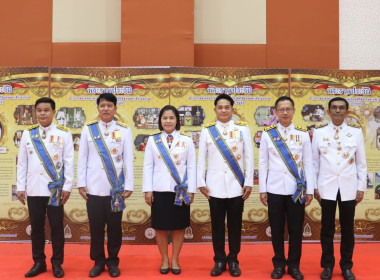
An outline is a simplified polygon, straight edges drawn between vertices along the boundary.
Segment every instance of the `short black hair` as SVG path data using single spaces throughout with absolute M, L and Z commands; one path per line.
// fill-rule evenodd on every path
M 293 99 L 287 96 L 282 96 L 278 98 L 275 103 L 275 108 L 277 108 L 278 103 L 284 101 L 289 101 L 291 102 L 293 107 L 295 106 Z
M 169 110 L 173 111 L 176 117 L 176 125 L 175 129 L 179 131 L 180 129 L 180 124 L 179 113 L 177 109 L 174 106 L 170 105 L 166 105 L 160 110 L 158 123 L 159 127 L 159 130 L 162 131 L 163 129 L 163 127 L 161 121 L 162 115 L 163 117 L 164 112 Z
M 332 102 L 337 101 L 344 101 L 346 105 L 346 110 L 350 109 L 349 108 L 349 104 L 348 102 L 345 98 L 339 97 L 335 97 L 331 99 L 328 103 L 328 107 L 329 111 L 332 103 Z
M 37 105 L 41 103 L 48 103 L 50 104 L 53 111 L 54 111 L 56 106 L 55 105 L 55 101 L 52 99 L 48 97 L 43 97 L 39 99 L 35 102 L 35 108 L 37 108 Z
M 117 104 L 117 99 L 115 95 L 111 93 L 102 93 L 97 99 L 97 105 L 99 105 L 101 100 L 102 99 L 106 99 L 104 100 L 109 101 L 113 103 L 114 103 L 115 107 Z
M 221 94 L 217 96 L 214 102 L 214 106 L 216 107 L 218 101 L 222 99 L 225 99 L 229 101 L 231 105 L 232 108 L 234 104 L 234 101 L 229 95 L 225 94 Z

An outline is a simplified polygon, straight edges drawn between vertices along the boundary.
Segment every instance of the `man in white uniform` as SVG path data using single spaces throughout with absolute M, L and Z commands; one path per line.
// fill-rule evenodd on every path
M 197 184 L 200 190 L 206 197 L 209 201 L 211 218 L 214 255 L 214 259 L 215 265 L 211 272 L 211 276 L 219 276 L 226 268 L 226 262 L 228 264 L 231 275 L 237 277 L 241 275 L 241 271 L 239 267 L 238 256 L 240 249 L 241 237 L 242 217 L 244 202 L 250 195 L 253 184 L 253 150 L 249 127 L 244 122 L 234 122 L 232 118 L 234 100 L 226 94 L 221 94 L 216 98 L 214 103 L 217 122 L 205 126 L 201 133 L 199 147 L 197 173 Z M 225 218 L 227 213 L 227 218 L 229 253 L 226 257 L 225 246 Z M 208 162 L 207 175 L 206 174 L 206 161 Z M 245 163 L 245 173 L 244 170 L 244 161 Z
M 94 121 L 87 124 L 82 130 L 78 155 L 78 180 L 79 192 L 86 201 L 88 217 L 90 225 L 91 240 L 90 257 L 96 263 L 89 273 L 90 277 L 98 277 L 107 265 L 111 277 L 116 277 L 120 275 L 118 254 L 122 243 L 122 212 L 125 207 L 124 199 L 129 197 L 133 191 L 133 147 L 131 129 L 126 124 L 114 120 L 117 101 L 116 97 L 110 93 L 104 93 L 98 97 L 97 102 L 100 121 Z M 105 225 L 107 225 L 107 242 L 108 258 L 105 257 L 104 246 Z
M 309 205 L 313 198 L 314 182 L 313 173 L 311 143 L 309 135 L 306 130 L 300 127 L 293 125 L 292 120 L 295 110 L 293 100 L 285 95 L 276 100 L 275 105 L 275 111 L 280 123 L 266 128 L 262 135 L 259 154 L 259 183 L 260 199 L 263 204 L 268 207 L 269 220 L 271 229 L 272 243 L 275 255 L 272 259 L 274 269 L 271 274 L 271 278 L 280 280 L 285 272 L 285 267 L 288 266 L 288 273 L 295 279 L 303 279 L 304 277 L 299 268 L 301 255 L 303 226 L 304 219 L 305 207 Z M 287 221 L 289 236 L 289 247 L 288 258 L 285 257 L 284 248 L 284 233 L 285 221 Z
M 352 258 L 354 246 L 354 226 L 355 206 L 362 201 L 366 187 L 367 166 L 366 161 L 363 134 L 360 126 L 352 123 L 347 124 L 343 121 L 348 113 L 349 104 L 347 100 L 341 97 L 337 97 L 330 100 L 328 106 L 328 113 L 331 118 L 331 122 L 315 128 L 313 139 L 313 159 L 315 175 L 317 179 L 317 183 L 314 193 L 315 197 L 320 203 L 322 210 L 321 244 L 322 248 L 321 267 L 325 269 L 321 272 L 321 279 L 331 279 L 333 270 L 335 263 L 333 241 L 335 230 L 335 221 L 336 205 L 339 204 L 339 217 L 341 228 L 341 255 L 340 266 L 344 279 L 351 280 L 356 279 L 351 270 L 353 265 Z
M 25 277 L 34 277 L 41 273 L 46 271 L 46 257 L 44 253 L 45 241 L 45 217 L 47 213 L 51 231 L 53 254 L 51 260 L 54 277 L 60 278 L 64 276 L 64 272 L 61 266 L 64 258 L 64 232 L 63 223 L 64 211 L 63 206 L 69 197 L 73 185 L 74 167 L 74 152 L 72 136 L 68 129 L 64 127 L 55 125 L 52 121 L 55 114 L 55 103 L 52 99 L 45 97 L 37 100 L 35 104 L 36 112 L 36 117 L 39 123 L 28 127 L 23 133 L 20 145 L 17 168 L 17 196 L 23 205 L 27 196 L 28 207 L 31 226 L 32 252 L 34 262 L 34 266 L 25 274 Z

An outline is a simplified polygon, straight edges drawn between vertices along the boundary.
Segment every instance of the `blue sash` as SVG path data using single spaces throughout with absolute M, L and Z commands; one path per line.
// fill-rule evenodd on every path
M 210 135 L 221 154 L 228 164 L 231 170 L 242 187 L 244 186 L 244 181 L 245 181 L 243 173 L 234 155 L 231 151 L 226 143 L 225 143 L 223 138 L 218 130 L 215 125 L 208 127 L 208 128 Z
M 41 161 L 47 173 L 52 180 L 52 182 L 49 182 L 48 187 L 51 193 L 49 198 L 48 205 L 53 206 L 61 206 L 61 199 L 62 189 L 65 181 L 64 174 L 64 165 L 58 175 L 54 165 L 54 164 L 49 154 L 46 149 L 46 148 L 39 135 L 37 126 L 29 131 L 32 142 L 37 154 Z
M 177 184 L 174 190 L 175 190 L 176 193 L 175 200 L 174 204 L 178 206 L 182 206 L 182 201 L 184 201 L 187 205 L 191 203 L 191 199 L 188 196 L 187 191 L 188 187 L 187 180 L 187 172 L 186 170 L 185 175 L 183 181 L 181 181 L 180 176 L 171 158 L 161 140 L 160 135 L 161 134 L 156 134 L 154 135 L 155 143 L 165 163 L 170 171 L 172 177 L 176 183 Z
M 113 160 L 105 143 L 101 135 L 99 130 L 98 123 L 93 124 L 89 125 L 89 129 L 96 148 L 97 149 L 103 164 L 104 169 L 106 173 L 108 180 L 111 186 L 110 194 L 112 199 L 111 206 L 112 212 L 119 212 L 125 210 L 125 205 L 123 197 L 124 186 L 124 174 L 123 169 L 121 173 L 118 178 L 116 172 Z
M 305 195 L 306 193 L 306 183 L 303 172 L 303 167 L 301 167 L 301 174 L 299 174 L 297 166 L 289 149 L 286 144 L 283 140 L 278 131 L 276 127 L 267 131 L 269 136 L 280 155 L 283 161 L 291 174 L 295 177 L 297 185 L 297 189 L 295 193 L 292 197 L 292 201 L 297 202 L 298 199 L 302 205 L 304 204 L 306 199 Z

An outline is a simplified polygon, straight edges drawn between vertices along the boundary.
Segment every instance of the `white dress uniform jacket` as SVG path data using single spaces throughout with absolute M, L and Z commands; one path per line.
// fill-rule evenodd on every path
M 143 171 L 143 192 L 150 192 L 154 191 L 161 192 L 174 192 L 174 189 L 177 184 L 172 177 L 170 171 L 164 161 L 155 143 L 154 136 L 150 136 L 147 143 L 145 151 Z M 177 131 L 171 133 L 174 139 L 169 150 L 166 138 L 168 134 L 163 131 L 160 135 L 161 140 L 176 167 L 182 181 L 187 170 L 188 193 L 196 193 L 196 154 L 192 138 Z
M 77 178 L 77 187 L 87 187 L 89 194 L 100 196 L 110 196 L 111 185 L 108 179 L 103 166 L 102 160 L 97 150 L 90 133 L 89 127 L 87 124 L 82 130 L 78 155 Z M 124 189 L 125 190 L 133 191 L 133 161 L 134 157 L 133 152 L 132 134 L 130 128 L 123 124 L 113 120 L 108 123 L 101 121 L 98 122 L 100 132 L 109 151 L 113 161 L 118 177 L 123 170 L 125 178 Z M 113 132 L 120 132 L 121 141 L 116 141 L 113 137 Z
M 269 132 L 264 131 L 261 138 L 259 154 L 259 193 L 265 193 L 267 192 L 281 195 L 293 195 L 297 188 L 296 179 L 289 171 L 271 139 L 270 140 Z M 308 133 L 302 130 L 295 128 L 293 124 L 291 124 L 286 128 L 279 123 L 278 122 L 277 128 L 282 138 L 287 140 L 285 142 L 292 154 L 297 164 L 299 172 L 301 164 L 303 164 L 305 180 L 307 181 L 306 194 L 314 194 L 314 182 L 312 158 L 312 153 L 310 137 Z
M 49 197 L 51 193 L 47 186 L 52 180 L 46 171 L 43 164 L 37 154 L 31 139 L 29 128 L 23 132 L 19 150 L 17 168 L 17 191 L 26 191 L 26 196 L 45 196 Z M 65 182 L 63 186 L 63 190 L 71 192 L 73 186 L 74 176 L 74 150 L 71 132 L 67 128 L 56 126 L 53 122 L 49 127 L 38 126 L 38 131 L 42 141 L 54 164 L 57 172 L 60 172 L 63 167 L 64 171 Z M 58 136 L 63 138 L 62 143 L 56 141 Z M 44 129 L 46 132 L 46 138 L 42 140 L 42 136 Z
M 203 128 L 201 132 L 198 155 L 197 178 L 197 183 L 198 187 L 203 187 L 207 186 L 209 190 L 209 195 L 216 198 L 233 198 L 242 195 L 242 187 L 231 170 L 229 166 L 215 144 L 211 136 L 208 128 Z M 216 126 L 228 146 L 233 153 L 243 173 L 245 179 L 244 186 L 253 187 L 254 157 L 251 136 L 249 128 L 244 125 L 240 125 L 231 120 L 226 125 L 227 136 L 223 134 L 225 129 L 220 121 L 216 121 Z M 206 172 L 206 160 L 208 163 Z M 244 172 L 244 165 L 245 167 L 245 175 Z
M 335 126 L 330 122 L 329 124 L 314 130 L 313 137 L 313 159 L 316 182 L 315 186 L 318 190 L 322 199 L 332 200 L 336 200 L 338 191 L 340 189 L 341 201 L 356 200 L 357 191 L 366 191 L 366 185 L 367 168 L 364 143 L 363 135 L 361 128 L 354 125 L 348 125 L 344 122 L 340 127 Z M 338 139 L 334 138 L 337 133 Z

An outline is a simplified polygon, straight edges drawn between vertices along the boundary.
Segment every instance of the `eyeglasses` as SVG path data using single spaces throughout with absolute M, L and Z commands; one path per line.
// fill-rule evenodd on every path
M 286 112 L 287 113 L 289 113 L 293 112 L 294 109 L 292 108 L 284 108 L 282 109 L 276 109 L 276 111 L 281 113 L 282 114 Z
M 339 106 L 333 105 L 332 105 L 330 109 L 330 110 L 337 111 L 339 109 L 341 111 L 345 111 L 346 110 L 346 106 L 344 105 Z

